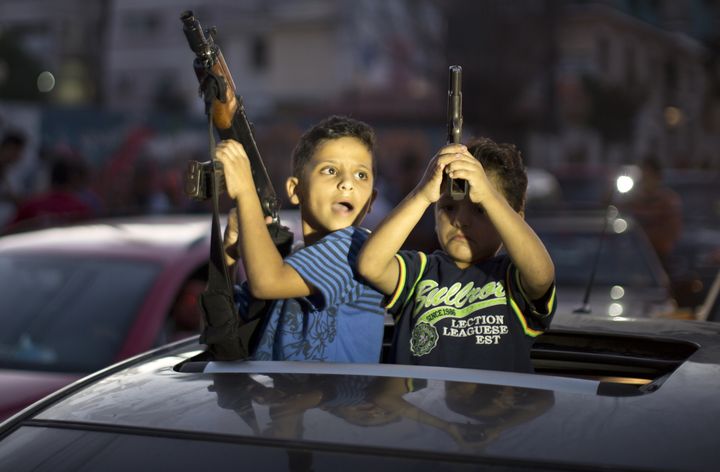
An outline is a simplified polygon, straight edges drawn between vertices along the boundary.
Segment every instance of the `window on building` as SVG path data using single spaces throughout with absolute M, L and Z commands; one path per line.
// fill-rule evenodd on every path
M 133 80 L 126 76 L 119 79 L 116 84 L 115 89 L 116 100 L 122 101 L 127 100 L 133 98 L 134 94 L 134 87 Z
M 266 69 L 268 65 L 268 49 L 267 40 L 261 36 L 254 36 L 250 42 L 250 53 L 251 63 L 254 69 L 258 71 L 261 71 Z
M 636 68 L 636 55 L 634 47 L 628 44 L 625 51 L 625 76 L 626 84 L 631 87 L 635 86 L 637 81 Z
M 188 105 L 186 98 L 180 89 L 175 75 L 168 72 L 159 74 L 155 82 L 152 98 L 153 104 L 156 108 L 162 111 L 172 113 L 182 113 L 187 111 Z
M 133 11 L 126 14 L 123 20 L 124 26 L 127 32 L 133 35 L 151 36 L 159 34 L 161 25 L 161 19 L 159 14 L 153 12 Z
M 678 78 L 679 80 L 678 68 L 675 62 L 669 60 L 664 63 L 664 68 L 663 72 L 665 89 L 665 99 L 667 103 L 672 103 L 675 101 L 678 89 Z
M 609 69 L 610 62 L 609 57 L 610 52 L 609 51 L 610 48 L 608 39 L 604 37 L 599 37 L 596 42 L 598 63 L 599 69 L 603 72 L 607 73 Z

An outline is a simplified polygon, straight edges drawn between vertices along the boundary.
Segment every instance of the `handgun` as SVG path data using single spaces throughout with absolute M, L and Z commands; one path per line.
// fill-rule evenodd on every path
M 462 94 L 461 89 L 462 67 L 458 65 L 453 65 L 449 67 L 448 94 L 447 119 L 447 129 L 448 133 L 447 140 L 447 144 L 459 144 L 461 140 L 463 122 L 462 107 Z M 467 194 L 467 181 L 463 179 L 456 179 L 446 178 L 447 191 L 454 200 L 462 200 Z

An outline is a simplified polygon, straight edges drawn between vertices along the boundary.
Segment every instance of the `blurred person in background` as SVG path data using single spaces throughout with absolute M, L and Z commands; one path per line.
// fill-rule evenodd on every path
M 157 160 L 150 156 L 144 156 L 137 160 L 133 169 L 133 177 L 130 184 L 132 189 L 130 210 L 135 213 L 146 214 L 161 214 L 170 212 L 172 208 L 172 203 L 164 185 L 164 177 L 163 172 Z
M 7 131 L 3 136 L 0 142 L 0 227 L 6 224 L 12 217 L 15 212 L 20 199 L 17 190 L 9 178 L 9 172 L 14 165 L 21 160 L 27 141 L 25 135 L 17 131 Z
M 62 155 L 53 158 L 50 171 L 50 187 L 47 191 L 39 193 L 19 202 L 14 216 L 6 227 L 5 231 L 12 232 L 31 227 L 42 227 L 65 222 L 89 218 L 95 215 L 96 210 L 86 197 L 89 172 L 87 165 L 77 156 L 68 156 Z
M 680 237 L 682 229 L 682 205 L 680 196 L 673 190 L 663 184 L 662 166 L 659 160 L 653 156 L 648 156 L 641 163 L 641 174 L 637 190 L 632 193 L 624 208 L 629 211 L 643 228 L 667 272 L 670 256 Z

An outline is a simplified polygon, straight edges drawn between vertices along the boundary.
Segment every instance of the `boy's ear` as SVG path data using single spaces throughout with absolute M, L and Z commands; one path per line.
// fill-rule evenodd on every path
M 299 181 L 297 177 L 293 176 L 287 178 L 286 183 L 286 189 L 287 195 L 290 201 L 294 205 L 299 205 L 300 201 L 298 194 L 298 187 Z

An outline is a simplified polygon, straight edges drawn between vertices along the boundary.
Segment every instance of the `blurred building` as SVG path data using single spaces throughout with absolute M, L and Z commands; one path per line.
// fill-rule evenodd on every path
M 14 92 L 14 99 L 39 100 L 49 98 L 54 103 L 73 104 L 102 103 L 102 85 L 99 80 L 98 71 L 103 70 L 106 50 L 105 38 L 110 0 L 94 0 L 89 2 L 81 0 L 1 0 L 0 5 L 0 38 L 5 48 L 20 51 L 27 57 L 18 64 L 8 64 L 0 58 L 0 89 L 5 81 L 16 80 L 9 92 Z M 47 76 L 45 85 L 38 83 L 39 72 L 45 72 Z M 44 95 L 40 89 L 53 90 L 52 95 Z M 25 66 L 28 70 L 17 70 Z
M 638 161 L 648 154 L 657 155 L 666 165 L 679 167 L 720 166 L 720 122 L 718 118 L 720 99 L 713 87 L 713 72 L 707 68 L 712 52 L 698 40 L 688 34 L 659 28 L 659 24 L 675 24 L 676 9 L 662 10 L 663 5 L 679 6 L 681 2 L 654 2 L 659 6 L 656 10 L 649 10 L 650 2 L 645 2 L 646 9 L 638 12 L 640 17 L 650 17 L 654 11 L 653 22 L 643 21 L 629 12 L 603 4 L 582 5 L 572 2 L 559 13 L 556 29 L 555 95 L 558 126 L 557 133 L 531 132 L 529 147 L 533 155 L 548 165 L 581 164 L 614 166 L 619 164 Z
M 195 0 L 179 3 L 173 0 L 3 0 L 0 6 L 0 34 L 9 37 L 53 75 L 57 85 L 51 101 L 62 103 L 97 103 L 115 110 L 146 111 L 159 109 L 174 112 L 203 107 L 196 99 L 197 81 L 192 71 L 192 56 L 181 28 L 180 15 L 183 10 L 191 9 L 205 27 L 216 26 L 220 44 L 237 86 L 249 106 L 258 112 L 311 105 L 349 95 L 390 89 L 421 99 L 434 85 L 434 75 L 442 62 L 443 22 L 434 1 L 322 0 Z
M 193 55 L 181 30 L 180 13 L 191 8 L 204 26 L 217 26 L 218 38 L 234 79 L 252 117 L 305 117 L 333 112 L 350 113 L 379 125 L 405 123 L 437 126 L 444 118 L 447 65 L 462 64 L 466 137 L 475 132 L 520 144 L 532 166 L 553 167 L 575 164 L 594 166 L 634 162 L 653 152 L 670 166 L 720 167 L 720 1 L 714 0 L 482 0 L 187 0 L 2 0 L 0 7 L 0 52 L 8 45 L 26 56 L 21 68 L 9 65 L 0 53 L 0 96 L 22 68 L 21 84 L 34 86 L 8 98 L 62 104 L 95 104 L 110 110 L 144 116 L 156 111 L 200 117 L 202 108 L 192 67 Z M 43 69 L 53 75 L 54 90 L 43 95 L 33 83 Z
M 466 123 L 494 137 L 519 143 L 532 165 L 546 167 L 613 167 L 619 164 L 639 161 L 647 154 L 654 153 L 668 165 L 685 167 L 700 166 L 720 168 L 720 70 L 717 65 L 720 51 L 720 1 L 662 0 L 657 1 L 607 0 L 586 1 L 558 0 L 536 1 L 530 0 L 469 2 L 457 0 L 443 3 L 448 21 L 448 60 L 465 66 L 464 107 Z
M 440 15 L 429 1 L 326 0 L 280 1 L 195 0 L 183 3 L 182 8 L 191 9 L 204 27 L 215 26 L 218 32 L 217 38 L 240 93 L 255 116 L 275 110 L 308 107 L 352 93 L 391 87 L 396 83 L 414 93 L 421 94 L 429 89 L 429 76 L 439 66 L 442 36 Z M 108 104 L 115 109 L 159 107 L 166 109 L 201 108 L 202 104 L 195 98 L 198 85 L 191 66 L 194 57 L 183 34 L 180 21 L 181 7 L 175 0 L 151 1 L 118 0 L 111 3 L 104 85 Z

